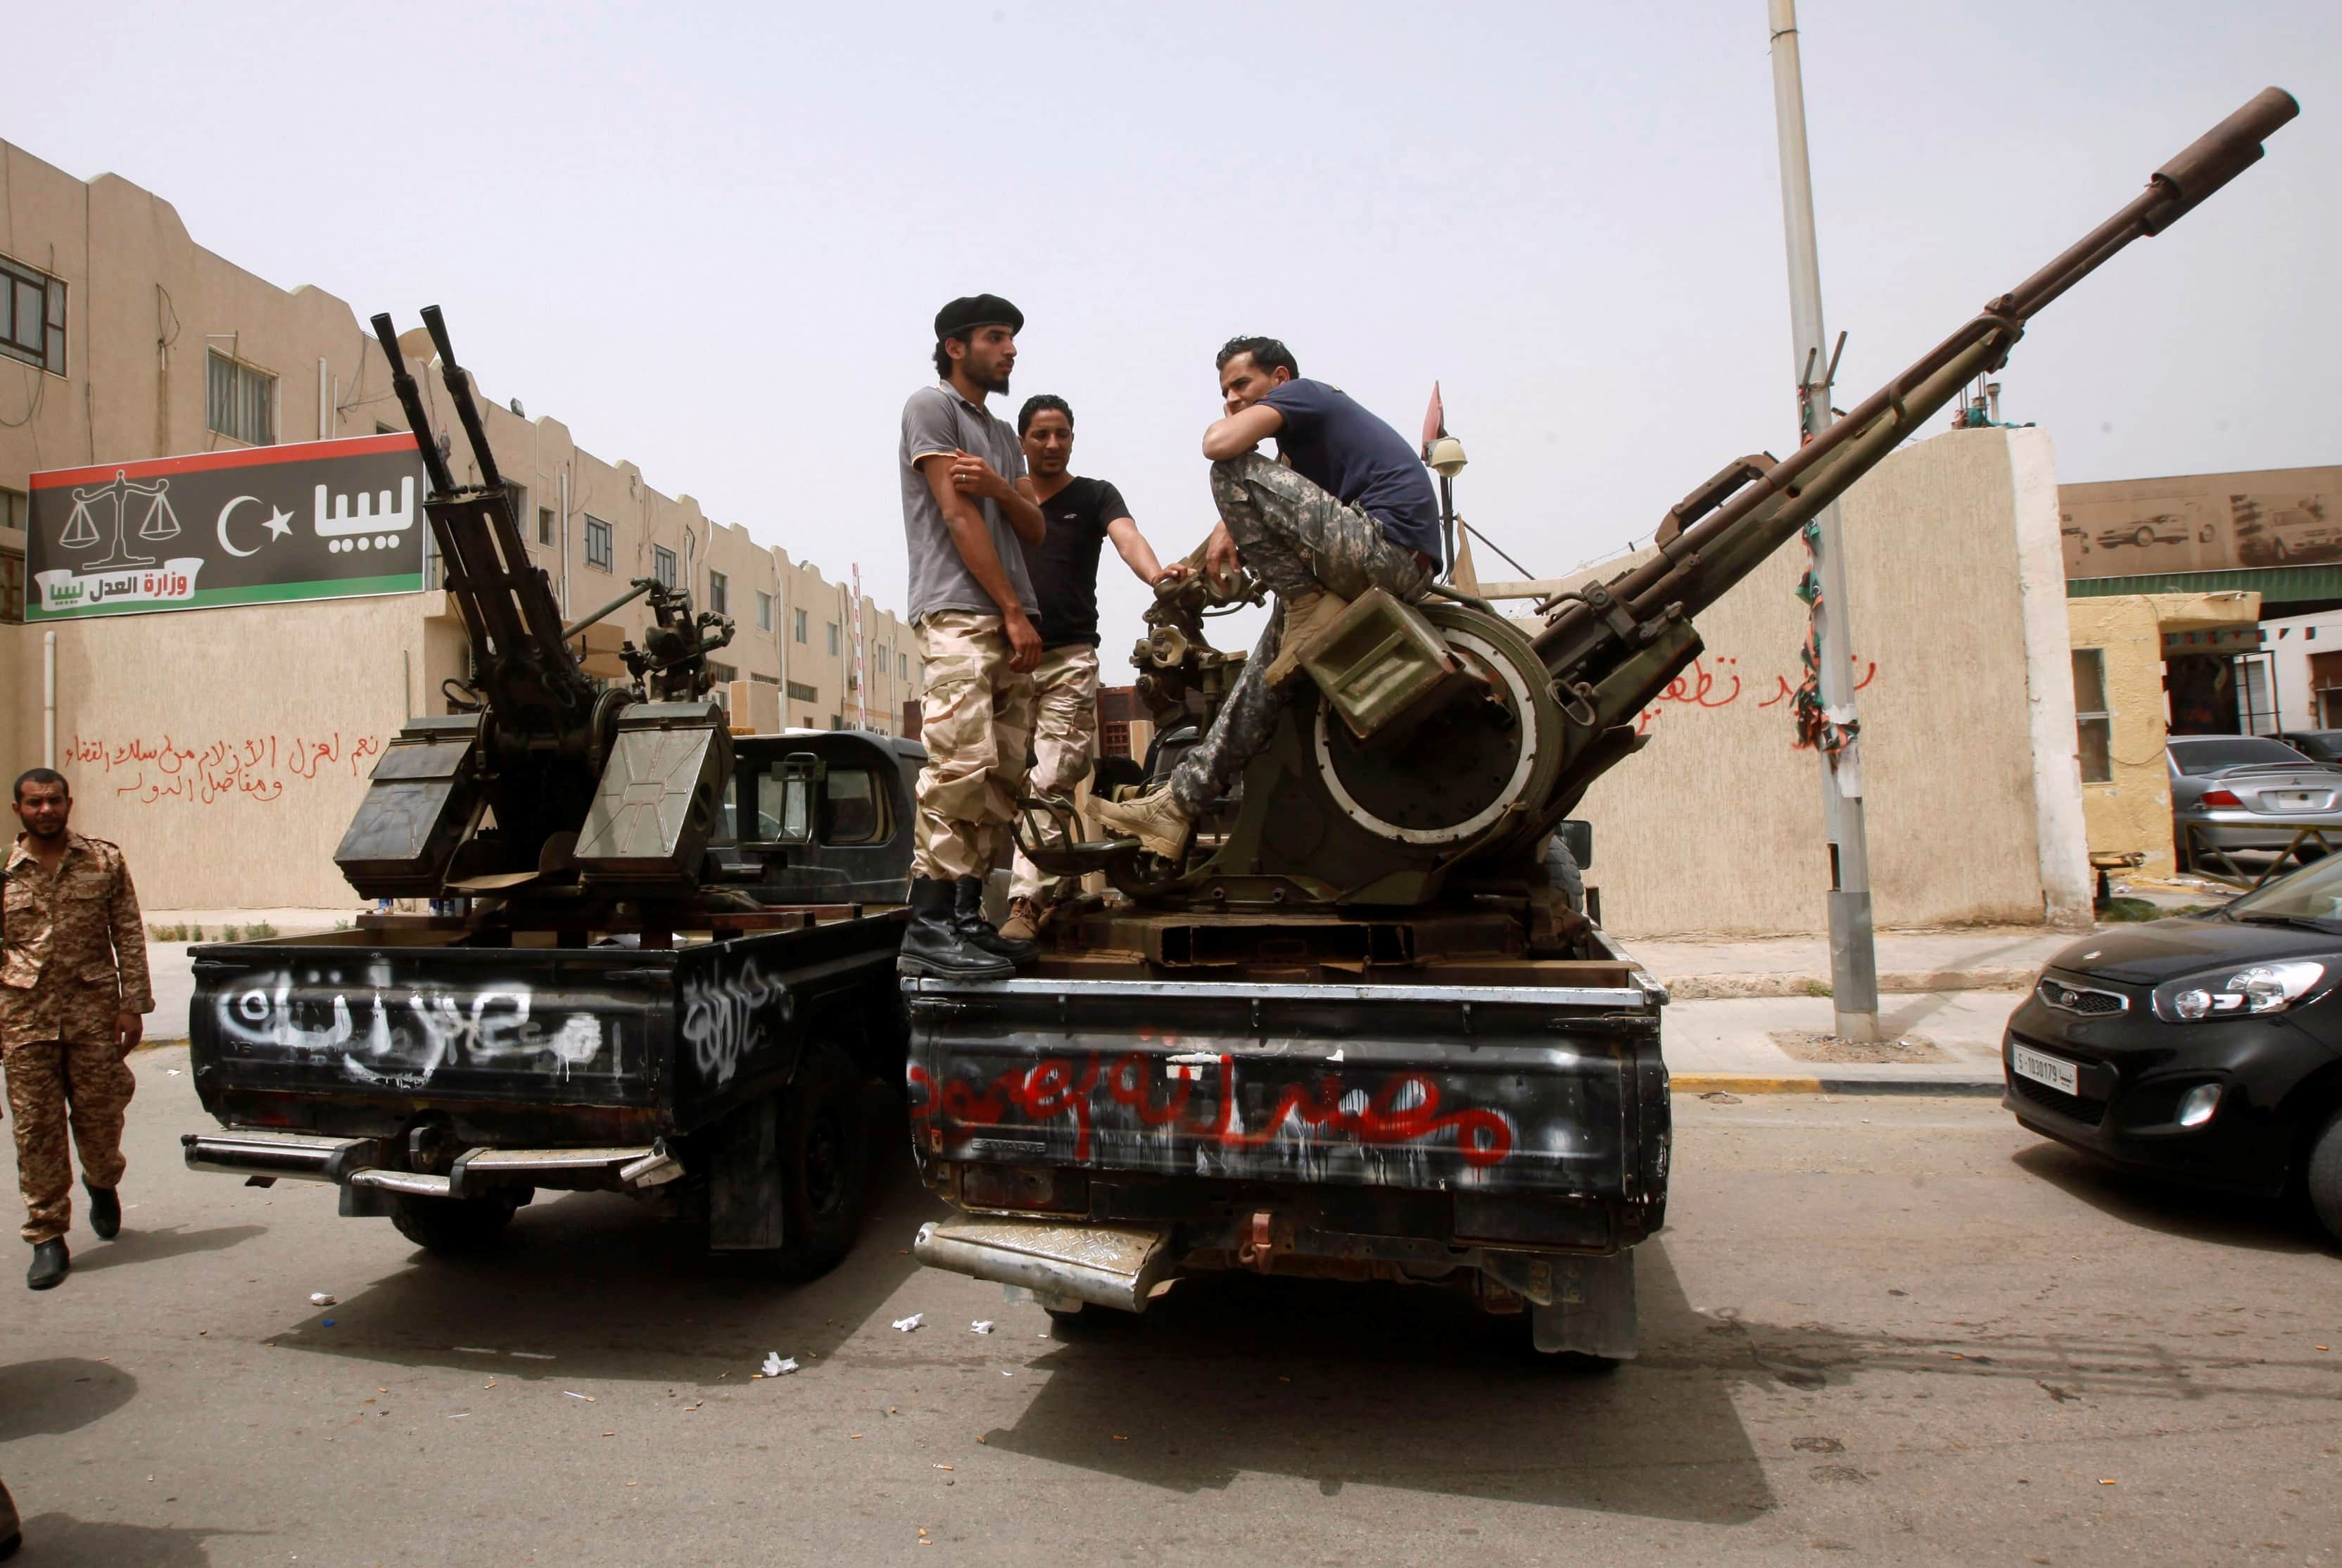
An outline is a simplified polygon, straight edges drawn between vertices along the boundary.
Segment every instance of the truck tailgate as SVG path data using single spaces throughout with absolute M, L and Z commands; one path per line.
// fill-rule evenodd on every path
M 941 1160 L 1321 1184 L 1572 1194 L 1631 1194 L 1651 1174 L 1638 1171 L 1639 1122 L 1654 1093 L 1664 1114 L 1665 1073 L 1656 1050 L 1657 996 L 1640 988 L 1018 980 L 974 985 L 922 980 L 910 989 L 912 1117 L 923 1154 Z

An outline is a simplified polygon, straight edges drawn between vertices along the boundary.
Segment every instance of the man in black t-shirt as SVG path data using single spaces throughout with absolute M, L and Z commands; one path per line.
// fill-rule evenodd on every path
M 1026 778 L 1033 793 L 1070 794 L 1089 774 L 1097 728 L 1097 574 L 1103 542 L 1109 541 L 1137 578 L 1150 585 L 1186 574 L 1186 564 L 1161 565 L 1114 484 L 1097 478 L 1073 476 L 1068 470 L 1074 433 L 1072 410 L 1061 397 L 1044 394 L 1027 400 L 1017 422 L 1026 467 L 1046 524 L 1041 543 L 1021 546 L 1038 604 L 1042 656 L 1033 677 L 1037 698 L 1033 734 L 1035 763 Z M 1075 889 L 1072 879 L 1046 879 L 1019 851 L 1014 864 L 1009 916 L 1001 928 L 1004 937 L 1030 940 L 1051 906 Z

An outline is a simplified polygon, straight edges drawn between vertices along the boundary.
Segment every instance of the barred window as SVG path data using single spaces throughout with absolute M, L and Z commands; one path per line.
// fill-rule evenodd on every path
M 25 565 L 24 554 L 12 550 L 0 550 L 0 623 L 14 624 L 23 621 L 25 584 Z
M 276 376 L 214 351 L 207 355 L 206 410 L 208 429 L 255 446 L 275 444 L 275 413 Z
M 585 554 L 587 565 L 607 572 L 614 570 L 615 557 L 612 525 L 606 521 L 586 514 L 585 520 Z
M 0 257 L 0 352 L 63 376 L 66 372 L 65 327 L 65 285 L 58 278 L 5 257 Z
M 815 686 L 794 681 L 786 683 L 786 694 L 792 700 L 811 704 L 818 704 L 819 694 Z

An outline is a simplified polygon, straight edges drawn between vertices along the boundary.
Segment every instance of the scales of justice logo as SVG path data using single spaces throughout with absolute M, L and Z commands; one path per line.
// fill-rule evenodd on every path
M 118 468 L 111 483 L 71 489 L 71 509 L 57 540 L 60 551 L 78 560 L 76 567 L 36 573 L 44 609 L 54 614 L 115 602 L 190 603 L 207 559 L 197 554 L 170 555 L 166 550 L 184 532 L 172 501 L 170 477 L 140 482 Z M 391 489 L 335 493 L 327 483 L 315 485 L 312 531 L 332 554 L 393 550 L 415 526 L 415 478 L 403 476 L 395 505 Z M 256 556 L 275 542 L 295 538 L 295 514 L 251 494 L 237 494 L 221 504 L 212 528 L 220 551 L 236 559 Z M 246 506 L 255 509 L 249 519 L 237 516 Z

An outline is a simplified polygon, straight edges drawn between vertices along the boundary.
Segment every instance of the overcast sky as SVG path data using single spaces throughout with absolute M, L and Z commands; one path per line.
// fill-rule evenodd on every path
M 460 353 L 491 394 L 565 420 L 586 446 L 841 577 L 855 560 L 882 603 L 900 608 L 906 573 L 894 464 L 900 404 L 928 375 L 931 316 L 953 295 L 998 291 L 1028 315 L 1012 395 L 1058 392 L 1077 410 L 1076 470 L 1115 479 L 1166 557 L 1198 540 L 1211 519 L 1198 435 L 1216 412 L 1212 353 L 1231 334 L 1266 332 L 1412 436 L 1436 377 L 1472 463 L 1457 487 L 1464 514 L 1540 574 L 1612 553 L 1731 455 L 1794 444 L 1793 378 L 1765 0 L 1682 0 L 1664 5 L 881 4 L 849 6 L 215 4 L 20 7 L 0 134 L 80 176 L 113 171 L 174 203 L 197 242 L 279 285 L 316 284 L 367 313 L 444 305 Z M 2327 0 L 1935 5 L 1805 0 L 1801 10 L 1827 325 L 1850 332 L 1837 402 L 1851 404 L 2131 196 L 2152 169 L 2266 85 L 2288 86 L 2305 105 L 2262 164 L 2164 236 L 2140 244 L 2039 317 L 2004 375 L 2006 415 L 2047 427 L 2066 480 L 2338 463 L 2335 192 L 2342 186 L 2342 8 Z M 1109 558 L 1107 672 L 1117 679 L 1142 595 Z

